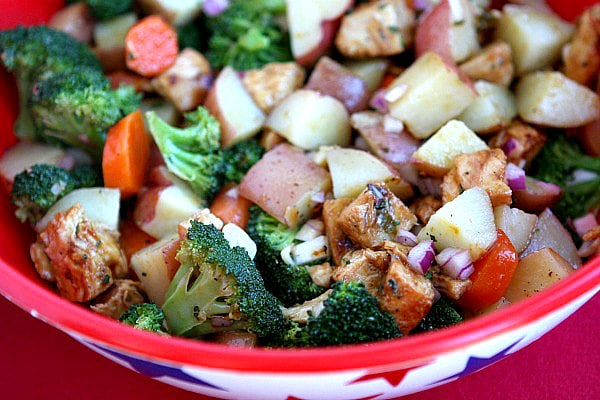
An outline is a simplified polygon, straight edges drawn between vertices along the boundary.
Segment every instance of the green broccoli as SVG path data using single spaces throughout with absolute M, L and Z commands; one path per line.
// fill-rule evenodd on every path
M 94 177 L 95 172 L 79 168 L 72 173 L 62 168 L 53 165 L 41 164 L 36 164 L 30 168 L 16 175 L 13 184 L 11 195 L 11 201 L 17 208 L 14 214 L 23 222 L 28 221 L 33 224 L 40 220 L 52 205 L 61 198 L 75 189 L 83 187 L 93 187 L 99 178 Z
M 282 259 L 280 254 L 283 249 L 294 242 L 296 231 L 289 228 L 255 205 L 250 208 L 250 216 L 247 226 L 247 230 L 249 235 L 257 245 L 256 263 L 265 281 L 265 286 L 287 306 L 298 304 L 318 296 L 325 290 L 314 283 L 305 266 L 292 266 L 285 263 Z
M 556 214 L 562 221 L 566 221 L 568 217 L 577 218 L 600 206 L 600 158 L 585 155 L 576 142 L 568 139 L 562 134 L 548 135 L 548 140 L 532 166 L 533 176 L 540 180 L 558 185 L 563 189 L 563 196 L 553 209 Z M 589 171 L 596 174 L 594 178 L 576 183 L 572 183 L 574 171 L 579 169 Z
M 181 264 L 168 289 L 163 307 L 169 329 L 173 334 L 191 337 L 198 337 L 215 332 L 233 330 L 246 330 L 260 336 L 272 337 L 282 335 L 284 324 L 283 313 L 276 298 L 266 290 L 262 279 L 254 263 L 245 250 L 238 246 L 231 248 L 225 236 L 216 227 L 192 220 L 186 237 L 176 258 Z
M 397 338 L 401 336 L 394 317 L 389 313 L 381 310 L 378 305 L 377 299 L 366 290 L 363 283 L 358 281 L 346 282 L 335 282 L 331 287 L 331 292 L 323 302 L 323 309 L 316 315 L 310 315 L 306 326 L 296 322 L 291 322 L 284 334 L 284 346 L 319 346 L 338 345 L 368 342 Z
M 229 148 L 224 150 L 223 155 L 223 166 L 224 182 L 231 182 L 240 183 L 250 168 L 261 159 L 264 153 L 264 148 L 255 140 L 251 139 L 246 141 L 240 142 Z
M 94 166 L 85 164 L 76 166 L 69 172 L 72 177 L 77 188 L 90 187 L 99 187 L 103 186 L 101 174 Z
M 208 43 L 207 57 L 213 68 L 217 69 L 228 65 L 237 70 L 246 70 L 260 67 L 271 62 L 282 62 L 291 60 L 291 52 L 289 46 L 289 36 L 277 23 L 277 16 L 285 12 L 285 0 L 233 0 L 228 8 L 216 17 L 207 18 L 207 26 L 210 36 Z
M 99 60 L 89 47 L 66 34 L 44 26 L 18 27 L 11 30 L 0 32 L 0 56 L 7 70 L 15 74 L 19 95 L 20 113 L 15 125 L 15 132 L 22 138 L 38 139 L 32 118 L 29 112 L 29 102 L 34 84 L 37 80 L 48 77 L 54 74 L 70 70 L 76 66 L 101 72 L 101 66 Z
M 462 322 L 463 318 L 449 300 L 442 296 L 432 307 L 428 314 L 423 318 L 415 330 L 417 332 L 434 330 L 450 326 Z
M 124 313 L 120 316 L 119 320 L 124 323 L 132 326 L 138 329 L 157 333 L 165 335 L 167 334 L 163 327 L 165 316 L 163 311 L 159 306 L 154 303 L 143 303 L 133 305 Z
M 179 46 L 180 49 L 191 48 L 195 49 L 199 51 L 203 51 L 202 45 L 203 41 L 202 37 L 203 37 L 202 33 L 200 29 L 198 21 L 195 20 L 191 22 L 180 26 L 176 27 Z
M 86 68 L 74 68 L 69 71 L 53 75 L 36 83 L 30 101 L 30 110 L 39 134 L 48 141 L 56 141 L 85 150 L 97 159 L 101 156 L 107 130 L 123 117 L 137 109 L 140 104 L 141 96 L 135 92 L 134 87 L 123 85 L 115 90 L 111 89 L 109 82 L 103 74 Z
M 222 184 L 223 155 L 220 149 L 220 127 L 218 121 L 203 107 L 199 107 L 196 111 L 185 114 L 185 128 L 179 128 L 171 126 L 164 121 L 155 113 L 151 111 L 146 113 L 149 129 L 155 140 L 169 170 L 182 179 L 188 182 L 193 190 L 208 203 L 220 188 Z
M 83 0 L 88 6 L 93 17 L 98 20 L 105 20 L 113 18 L 121 14 L 123 14 L 131 10 L 133 2 L 133 0 Z

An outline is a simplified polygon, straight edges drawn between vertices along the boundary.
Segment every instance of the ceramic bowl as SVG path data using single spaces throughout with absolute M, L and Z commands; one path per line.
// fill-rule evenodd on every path
M 35 235 L 15 219 L 7 194 L 2 190 L 0 203 L 0 293 L 32 315 L 67 333 L 91 349 L 124 366 L 155 379 L 184 389 L 224 399 L 258 398 L 263 399 L 334 399 L 393 398 L 431 388 L 458 379 L 500 360 L 533 342 L 573 313 L 600 290 L 600 257 L 596 257 L 568 278 L 540 294 L 502 310 L 447 329 L 386 342 L 330 348 L 299 350 L 242 349 L 192 340 L 161 336 L 135 330 L 62 299 L 52 288 L 38 277 L 29 259 L 28 248 Z M 16 110 L 16 96 L 8 75 L 3 72 L 0 89 L 3 95 L 0 104 L 0 154 L 17 140 L 10 133 Z M 14 22 L 35 23 L 43 21 L 60 5 L 60 1 L 36 2 L 36 7 L 17 6 L 5 10 L 10 18 L 4 19 L 6 26 L 14 26 Z

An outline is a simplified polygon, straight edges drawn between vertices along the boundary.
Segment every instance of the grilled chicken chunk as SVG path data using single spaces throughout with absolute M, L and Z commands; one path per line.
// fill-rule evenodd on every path
M 389 254 L 384 251 L 376 251 L 369 249 L 360 249 L 352 252 L 344 256 L 339 266 L 333 272 L 332 278 L 336 281 L 359 281 L 363 283 L 365 287 L 372 295 L 376 296 L 380 289 L 381 283 L 389 264 Z
M 507 161 L 521 167 L 526 167 L 536 157 L 543 147 L 546 141 L 546 137 L 537 130 L 521 121 L 514 120 L 508 128 L 492 138 L 489 143 L 490 147 L 506 149 L 507 157 Z
M 142 287 L 140 282 L 127 279 L 116 279 L 111 287 L 97 298 L 94 304 L 89 307 L 99 313 L 114 319 L 118 319 L 124 313 L 133 305 L 144 303 L 145 299 L 144 297 Z
M 255 102 L 264 112 L 268 113 L 285 98 L 303 85 L 305 77 L 305 71 L 301 66 L 292 62 L 287 63 L 272 63 L 265 65 L 263 68 L 244 72 L 243 83 Z

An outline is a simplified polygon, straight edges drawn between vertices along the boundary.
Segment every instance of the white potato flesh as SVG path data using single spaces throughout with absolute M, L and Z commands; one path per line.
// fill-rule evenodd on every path
M 451 23 L 449 29 L 449 41 L 451 54 L 454 61 L 459 62 L 463 61 L 479 51 L 480 47 L 477 33 L 476 18 L 474 14 L 474 8 L 469 0 L 449 0 L 449 4 L 451 17 Z
M 175 1 L 171 0 L 140 0 L 139 2 L 146 12 L 150 14 L 158 14 L 165 18 L 170 23 L 177 26 L 183 25 L 193 20 L 200 14 L 204 0 L 179 0 Z
M 473 84 L 479 95 L 457 119 L 463 121 L 469 128 L 478 133 L 491 133 L 508 126 L 517 114 L 517 110 L 515 97 L 509 89 L 502 85 L 492 83 L 481 80 Z
M 96 47 L 103 49 L 108 49 L 124 47 L 125 43 L 125 38 L 129 30 L 137 21 L 137 17 L 135 13 L 127 13 L 105 21 L 99 21 L 95 23 L 93 31 L 93 36 Z
M 379 88 L 389 64 L 389 60 L 382 58 L 371 58 L 373 59 L 357 60 L 344 62 L 341 64 L 350 70 L 367 84 L 368 89 L 372 92 Z
M 229 242 L 229 246 L 233 248 L 234 247 L 238 246 L 242 248 L 247 252 L 251 259 L 254 259 L 257 251 L 257 246 L 244 230 L 237 225 L 232 223 L 228 223 L 222 227 L 222 232 L 225 238 Z
M 326 152 L 327 162 L 331 176 L 333 185 L 333 193 L 335 198 L 351 197 L 352 198 L 357 196 L 364 190 L 368 183 L 383 182 L 399 197 L 404 199 L 412 195 L 412 191 L 410 187 L 398 173 L 394 171 L 386 164 L 371 154 L 361 150 L 346 148 L 333 148 Z
M 162 306 L 166 292 L 170 284 L 172 273 L 170 267 L 165 258 L 165 250 L 175 242 L 179 242 L 179 236 L 175 234 L 164 238 L 140 250 L 132 255 L 130 265 L 138 277 L 150 301 Z
M 97 187 L 95 188 L 87 188 L 77 189 L 69 193 L 60 199 L 51 207 L 40 221 L 35 226 L 36 231 L 40 232 L 44 230 L 57 213 L 66 211 L 79 202 L 85 213 L 85 217 L 93 222 L 102 224 L 111 229 L 116 231 L 118 228 L 120 201 L 120 190 L 111 188 Z
M 485 190 L 477 187 L 466 190 L 454 200 L 447 203 L 435 213 L 431 217 L 427 225 L 419 232 L 418 240 L 433 240 L 435 247 L 438 252 L 446 248 L 459 248 L 469 250 L 472 259 L 476 260 L 493 245 L 497 237 L 497 229 L 495 224 L 493 211 L 490 199 Z
M 552 66 L 560 57 L 562 46 L 567 43 L 574 31 L 574 27 L 553 14 L 543 12 L 526 6 L 510 5 L 505 5 L 495 33 L 497 39 L 505 41 L 511 46 L 515 68 L 517 77 L 525 73 Z
M 452 120 L 446 124 L 423 144 L 413 155 L 418 168 L 424 170 L 439 170 L 442 175 L 453 167 L 454 158 L 459 155 L 471 153 L 482 150 L 488 149 L 487 144 L 482 140 L 463 122 L 456 120 Z
M 538 218 L 537 215 L 525 213 L 525 212 L 517 208 L 512 208 L 506 205 L 502 205 L 494 208 L 494 214 L 496 226 L 504 232 L 505 232 L 518 254 L 524 251 L 528 245 Z
M 427 138 L 448 121 L 454 118 L 464 111 L 477 96 L 474 90 L 458 76 L 456 67 L 445 63 L 440 56 L 432 52 L 427 52 L 420 57 L 394 81 L 390 85 L 388 93 L 396 87 L 402 86 L 406 87 L 406 91 L 396 100 L 389 104 L 390 113 L 393 117 L 402 121 L 414 137 L 421 139 Z
M 302 89 L 293 93 L 280 103 L 270 114 L 265 125 L 283 137 L 296 146 L 306 150 L 315 150 L 322 146 L 332 145 L 349 146 L 351 138 L 351 131 L 348 112 L 342 103 L 333 97 L 321 94 L 315 91 Z
M 574 270 L 570 263 L 553 250 L 549 248 L 543 248 L 526 256 L 520 260 L 512 279 L 504 295 L 507 301 L 513 303 L 531 296 L 555 284 L 570 275 Z
M 531 123 L 557 128 L 570 128 L 582 126 L 595 120 L 600 114 L 600 96 L 588 88 L 568 78 L 560 72 L 535 72 L 522 77 L 516 89 L 516 99 L 519 116 L 524 120 Z

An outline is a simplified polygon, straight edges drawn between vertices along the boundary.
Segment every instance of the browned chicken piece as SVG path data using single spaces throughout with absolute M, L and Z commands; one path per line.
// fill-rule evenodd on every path
M 127 279 L 116 279 L 110 288 L 95 299 L 94 304 L 89 307 L 99 313 L 114 319 L 118 319 L 125 312 L 134 304 L 141 304 L 145 302 L 142 286 L 140 282 Z
M 244 85 L 256 103 L 264 112 L 268 113 L 285 98 L 303 85 L 305 77 L 305 71 L 301 66 L 293 62 L 286 63 L 271 63 L 266 65 L 262 68 L 244 72 L 243 81 Z
M 259 144 L 266 150 L 264 151 L 269 151 L 273 149 L 277 145 L 284 142 L 286 140 L 277 133 L 271 129 L 267 127 L 265 127 L 262 132 L 259 138 Z
M 600 70 L 600 3 L 586 11 L 580 18 L 575 33 L 571 42 L 563 48 L 564 73 L 567 77 L 574 80 L 583 85 L 587 86 L 591 86 L 597 77 Z
M 328 297 L 332 291 L 332 289 L 329 289 L 316 298 L 308 300 L 301 304 L 294 306 L 282 309 L 285 319 L 293 321 L 300 323 L 307 323 L 310 315 L 317 317 L 323 308 L 323 303 Z
M 318 286 L 328 288 L 330 285 L 332 278 L 333 268 L 330 263 L 326 262 L 321 264 L 312 266 L 306 267 L 309 274 L 313 282 Z
M 362 282 L 370 293 L 376 296 L 379 291 L 381 283 L 389 264 L 390 255 L 384 251 L 376 251 L 369 249 L 361 249 L 348 254 L 343 258 L 341 264 L 333 270 L 333 277 L 334 281 L 346 281 L 344 282 L 358 281 Z
M 590 257 L 596 254 L 600 254 L 600 227 L 595 227 L 582 236 L 584 242 L 578 251 L 579 257 Z
M 424 276 L 417 273 L 408 265 L 406 258 L 394 257 L 392 260 L 389 268 L 383 279 L 381 289 L 376 295 L 382 308 L 392 314 L 395 318 L 401 333 L 407 334 L 418 325 L 421 320 L 426 316 L 432 307 L 435 294 L 434 288 L 432 282 Z
M 168 100 L 181 112 L 190 111 L 194 109 L 203 102 L 206 96 L 212 80 L 212 75 L 210 65 L 207 60 L 202 54 L 195 50 L 190 48 L 185 48 L 178 56 L 174 64 L 167 70 L 156 78 L 152 80 L 152 85 L 156 91 Z
M 507 155 L 507 161 L 521 167 L 525 167 L 530 164 L 532 160 L 536 157 L 543 147 L 546 141 L 546 137 L 537 130 L 523 122 L 515 120 L 504 130 L 490 140 L 489 146 L 493 148 L 502 148 Z
M 340 28 L 335 39 L 335 43 L 339 51 L 345 56 L 353 58 L 360 58 L 395 55 L 401 53 L 412 44 L 413 40 L 415 21 L 415 14 L 407 5 L 405 0 L 380 0 L 358 5 L 353 11 L 343 17 Z
M 340 262 L 343 256 L 347 253 L 357 249 L 357 248 L 341 229 L 337 221 L 340 214 L 353 200 L 349 198 L 339 198 L 341 199 L 330 200 L 326 200 L 323 206 L 323 217 L 326 235 L 329 241 L 329 248 L 332 259 L 335 265 L 340 265 Z
M 442 273 L 439 267 L 434 267 L 429 270 L 432 272 L 432 282 L 434 287 L 438 289 L 440 293 L 453 300 L 457 300 L 472 286 L 472 282 L 469 280 L 462 280 L 454 279 L 447 275 Z
M 43 244 L 45 252 L 52 264 L 58 289 L 61 295 L 69 300 L 76 302 L 86 302 L 92 300 L 111 286 L 114 278 L 122 274 L 122 271 L 127 271 L 127 264 L 125 255 L 119 245 L 118 233 L 108 229 L 85 218 L 83 208 L 77 204 L 68 210 L 57 214 L 47 227 L 39 236 L 39 242 Z
M 365 248 L 371 248 L 379 246 L 386 240 L 394 240 L 399 229 L 410 230 L 417 222 L 417 218 L 404 203 L 389 190 L 385 184 L 379 183 L 368 184 L 368 187 L 349 205 L 343 210 L 338 219 L 338 223 L 345 234 L 354 242 Z
M 34 264 L 36 270 L 42 279 L 52 282 L 56 282 L 55 272 L 50 260 L 44 250 L 44 244 L 38 240 L 30 246 L 30 256 Z
M 491 44 L 483 48 L 479 53 L 469 60 L 460 65 L 460 70 L 466 74 L 471 80 L 483 80 L 507 86 L 512 82 L 514 75 L 514 68 L 512 60 L 512 54 L 510 46 L 506 42 L 499 41 Z
M 428 196 L 418 198 L 411 204 L 410 208 L 417 217 L 422 224 L 425 225 L 429 222 L 430 217 L 443 205 L 442 201 L 430 195 L 426 195 Z
M 236 347 L 251 348 L 256 346 L 257 340 L 257 336 L 251 332 L 241 331 L 227 331 L 223 332 L 218 332 L 213 334 L 211 338 L 213 342 Z
M 384 251 L 388 253 L 389 257 L 386 264 L 379 264 L 378 267 L 388 269 L 390 261 L 398 258 L 402 260 L 406 260 L 406 258 L 411 249 L 411 247 L 406 246 L 394 241 L 386 240 L 382 244 L 378 250 Z
M 598 239 L 600 239 L 600 227 L 595 227 L 584 234 L 582 238 L 583 238 L 584 241 L 590 241 Z
M 501 205 L 510 205 L 512 202 L 512 191 L 504 180 L 504 176 L 506 167 L 506 156 L 502 150 L 498 149 L 487 149 L 472 153 L 464 154 L 457 156 L 454 160 L 454 166 L 450 172 L 445 176 L 442 184 L 443 202 L 446 203 L 451 201 L 460 195 L 463 191 L 477 186 L 483 188 L 487 192 L 494 207 Z

